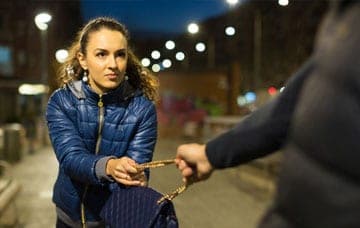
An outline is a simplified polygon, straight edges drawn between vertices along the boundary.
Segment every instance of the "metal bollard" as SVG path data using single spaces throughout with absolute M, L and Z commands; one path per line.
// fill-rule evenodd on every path
M 4 126 L 3 130 L 4 135 L 3 140 L 4 138 L 3 153 L 1 159 L 12 163 L 20 161 L 22 157 L 22 154 L 24 146 L 25 131 L 22 125 L 20 124 L 14 123 L 12 124 L 8 124 Z

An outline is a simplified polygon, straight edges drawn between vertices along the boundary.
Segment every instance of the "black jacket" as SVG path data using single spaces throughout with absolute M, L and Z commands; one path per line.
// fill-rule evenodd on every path
M 269 103 L 253 113 L 232 130 L 211 141 L 207 144 L 206 153 L 212 165 L 217 168 L 223 168 L 238 165 L 273 152 L 281 148 L 284 152 L 285 157 L 281 173 L 279 177 L 278 189 L 274 203 L 260 224 L 261 228 L 285 228 L 296 227 L 303 228 L 308 227 L 321 228 L 342 227 L 350 228 L 360 227 L 360 44 L 360 1 L 334 1 L 318 33 L 315 49 L 311 58 L 289 82 L 283 93 Z

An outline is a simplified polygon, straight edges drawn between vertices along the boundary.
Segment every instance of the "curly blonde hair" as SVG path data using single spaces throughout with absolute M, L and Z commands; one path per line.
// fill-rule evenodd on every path
M 75 40 L 68 49 L 69 54 L 66 60 L 58 69 L 58 79 L 61 86 L 65 85 L 67 83 L 74 80 L 81 80 L 84 72 L 77 58 L 78 53 L 82 53 L 86 56 L 86 49 L 89 39 L 90 34 L 104 28 L 115 31 L 118 31 L 123 34 L 127 41 L 129 41 L 129 34 L 125 26 L 114 19 L 106 17 L 100 17 L 90 21 L 79 31 Z M 147 69 L 142 66 L 139 60 L 130 48 L 128 48 L 128 52 L 127 71 L 128 81 L 134 88 L 142 90 L 146 97 L 154 102 L 158 100 L 158 93 L 159 83 L 157 78 Z

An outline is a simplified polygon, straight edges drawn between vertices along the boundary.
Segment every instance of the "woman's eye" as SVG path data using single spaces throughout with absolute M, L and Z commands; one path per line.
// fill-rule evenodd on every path
M 98 53 L 95 55 L 100 58 L 105 57 L 106 54 L 102 52 Z
M 115 55 L 118 57 L 122 57 L 122 58 L 126 57 L 126 53 L 124 52 L 119 52 Z

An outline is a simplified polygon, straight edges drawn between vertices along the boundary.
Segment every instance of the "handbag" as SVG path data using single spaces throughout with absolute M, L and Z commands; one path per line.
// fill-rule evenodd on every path
M 187 189 L 189 185 L 185 183 L 174 191 L 169 194 L 164 195 L 149 187 L 128 186 L 118 185 L 114 190 L 102 209 L 100 215 L 106 224 L 112 228 L 172 228 L 178 228 L 178 222 L 174 206 L 171 200 L 178 195 Z M 163 160 L 161 161 L 156 161 L 145 163 L 138 165 L 138 169 L 162 167 L 169 164 L 173 164 L 175 160 Z

